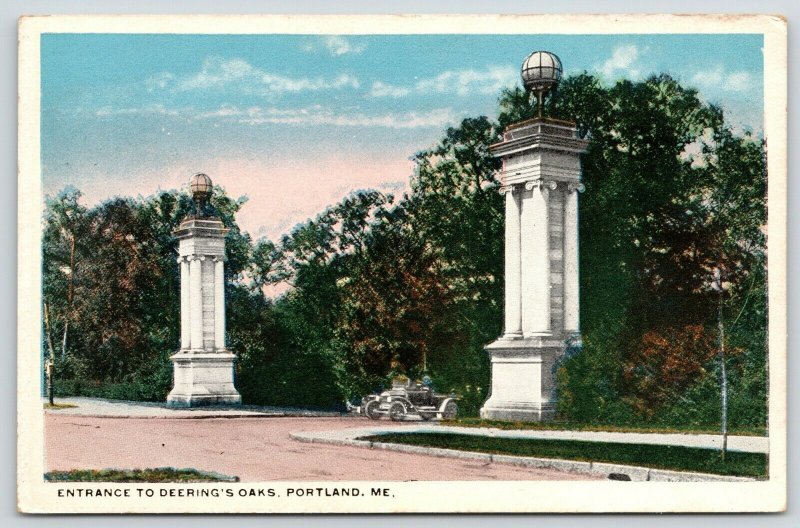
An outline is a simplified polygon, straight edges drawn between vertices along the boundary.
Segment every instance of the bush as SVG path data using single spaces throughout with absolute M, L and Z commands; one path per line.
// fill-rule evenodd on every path
M 148 372 L 139 372 L 131 374 L 121 381 L 109 381 L 89 380 L 78 377 L 62 380 L 57 378 L 54 382 L 54 393 L 56 397 L 78 396 L 133 401 L 143 401 L 164 402 L 172 386 L 172 366 L 167 354 L 163 354 L 159 362 Z
M 321 353 L 309 352 L 283 353 L 269 362 L 240 365 L 237 371 L 237 387 L 241 394 L 243 401 L 249 404 L 293 407 L 330 410 L 343 410 L 345 398 L 338 389 L 334 372 L 332 366 Z

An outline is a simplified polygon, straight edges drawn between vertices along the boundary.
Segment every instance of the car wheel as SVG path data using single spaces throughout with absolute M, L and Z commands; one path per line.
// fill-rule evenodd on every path
M 373 420 L 378 420 L 380 415 L 376 412 L 380 404 L 378 400 L 371 400 L 365 405 L 364 412 L 367 417 Z
M 405 408 L 403 404 L 399 402 L 395 402 L 390 406 L 389 411 L 389 416 L 392 421 L 399 421 L 403 419 L 406 413 Z
M 456 402 L 451 400 L 445 406 L 442 413 L 442 418 L 448 420 L 456 418 L 458 411 L 458 406 Z

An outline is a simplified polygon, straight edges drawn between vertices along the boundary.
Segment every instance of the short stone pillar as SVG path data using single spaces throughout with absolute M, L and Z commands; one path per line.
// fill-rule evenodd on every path
M 578 193 L 582 192 L 580 156 L 588 148 L 588 141 L 578 138 L 574 123 L 539 118 L 509 126 L 504 132 L 502 141 L 491 146 L 492 153 L 503 161 L 500 192 L 505 195 L 505 328 L 502 336 L 485 348 L 491 356 L 491 393 L 480 412 L 482 418 L 519 421 L 539 421 L 552 418 L 555 411 L 555 368 L 565 352 L 568 342 L 578 345 L 580 341 L 578 279 Z
M 174 368 L 174 386 L 167 399 L 167 405 L 177 407 L 188 407 L 219 404 L 236 405 L 241 403 L 241 397 L 234 385 L 234 363 L 235 355 L 226 349 L 225 336 L 225 294 L 224 283 L 225 237 L 228 231 L 218 218 L 198 215 L 186 218 L 174 233 L 179 241 L 179 258 L 181 285 L 181 349 L 171 357 Z

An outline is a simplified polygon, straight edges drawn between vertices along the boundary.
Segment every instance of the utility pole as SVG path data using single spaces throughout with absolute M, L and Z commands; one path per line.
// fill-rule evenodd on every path
M 44 315 L 45 331 L 48 347 L 49 357 L 45 364 L 45 370 L 47 385 L 48 397 L 50 405 L 54 405 L 53 382 L 55 367 L 55 353 L 51 336 L 50 330 L 49 309 L 47 303 L 44 303 Z
M 52 359 L 49 359 L 46 364 L 47 385 L 48 389 L 48 394 L 49 404 L 51 407 L 54 406 L 54 364 Z
M 720 267 L 716 267 L 714 273 L 714 286 L 718 293 L 718 325 L 719 347 L 720 369 L 721 383 L 720 381 L 721 393 L 721 432 L 722 438 L 721 457 L 723 462 L 725 461 L 727 448 L 728 426 L 728 419 L 727 415 L 728 407 L 728 397 L 725 346 L 725 340 L 723 314 L 723 298 L 724 290 L 722 284 L 722 271 Z

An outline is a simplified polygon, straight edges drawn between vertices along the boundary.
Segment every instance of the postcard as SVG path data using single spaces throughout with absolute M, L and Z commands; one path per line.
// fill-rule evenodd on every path
M 786 508 L 787 36 L 785 19 L 768 15 L 347 15 L 239 15 L 87 16 L 22 17 L 19 24 L 18 509 L 31 513 L 772 512 Z

